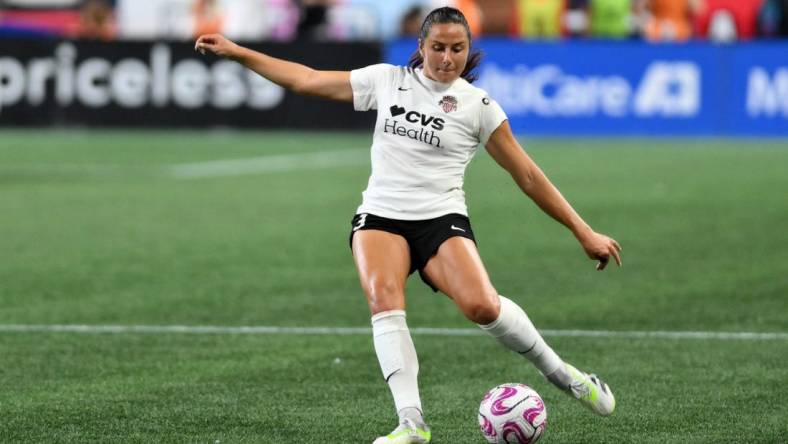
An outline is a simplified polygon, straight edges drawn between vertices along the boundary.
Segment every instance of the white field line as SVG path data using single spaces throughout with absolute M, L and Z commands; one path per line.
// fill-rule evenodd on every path
M 316 152 L 273 155 L 256 157 L 178 164 L 166 168 L 167 175 L 180 179 L 194 179 L 233 176 L 274 172 L 283 172 L 301 170 L 311 170 L 328 168 L 340 166 L 365 164 L 369 162 L 369 150 L 349 149 Z
M 115 176 L 131 172 L 135 174 L 146 174 L 152 171 L 151 167 L 138 165 L 98 164 L 28 164 L 26 165 L 4 165 L 0 166 L 0 175 L 46 176 L 57 175 L 80 176 L 80 177 L 89 176 Z
M 266 173 L 324 169 L 342 166 L 353 166 L 369 164 L 369 151 L 360 149 L 348 149 L 302 153 L 285 154 L 178 164 L 163 167 L 151 166 L 107 164 L 38 164 L 11 166 L 0 165 L 0 175 L 46 176 L 61 175 L 85 177 L 117 176 L 127 174 L 162 175 L 178 179 L 196 179 L 235 176 Z
M 365 327 L 287 327 L 265 326 L 241 326 L 235 327 L 209 326 L 161 325 L 67 325 L 27 324 L 0 324 L 0 333 L 9 332 L 79 333 L 117 333 L 182 334 L 233 334 L 256 335 L 279 334 L 308 335 L 371 335 L 371 328 Z M 598 330 L 567 330 L 545 329 L 540 331 L 544 336 L 559 337 L 649 339 L 706 339 L 729 340 L 788 340 L 788 332 L 725 332 L 703 331 L 620 331 Z M 409 329 L 414 335 L 441 336 L 470 336 L 485 335 L 481 330 L 469 328 L 422 328 L 418 327 Z

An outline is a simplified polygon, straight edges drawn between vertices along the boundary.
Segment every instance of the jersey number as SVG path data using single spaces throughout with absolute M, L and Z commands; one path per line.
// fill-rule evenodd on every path
M 364 227 L 368 214 L 361 214 L 357 223 L 353 228 L 354 233 L 355 232 Z

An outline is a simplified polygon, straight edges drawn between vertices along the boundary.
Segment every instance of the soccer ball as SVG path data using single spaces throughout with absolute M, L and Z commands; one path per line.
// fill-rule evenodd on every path
M 510 383 L 500 385 L 488 391 L 484 396 L 481 402 L 478 415 L 478 420 L 481 431 L 487 441 L 492 444 L 529 444 L 536 443 L 544 433 L 547 423 L 547 412 L 543 401 L 538 393 L 528 386 L 523 384 Z

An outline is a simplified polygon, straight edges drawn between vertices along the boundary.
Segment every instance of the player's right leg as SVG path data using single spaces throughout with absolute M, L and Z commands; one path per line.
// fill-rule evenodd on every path
M 516 352 L 533 363 L 542 374 L 554 385 L 579 401 L 583 406 L 600 415 L 605 416 L 610 415 L 615 407 L 615 399 L 610 388 L 595 375 L 589 375 L 564 362 L 558 355 L 545 341 L 522 308 L 510 299 L 500 296 L 500 311 L 497 319 L 490 323 L 478 325 L 484 330 L 490 334 L 506 347 Z
M 374 444 L 424 444 L 430 441 L 431 433 L 423 418 L 417 380 L 418 372 L 418 358 L 406 323 L 404 287 L 410 270 L 410 252 L 407 242 L 402 236 L 381 230 L 368 229 L 355 231 L 352 241 L 353 254 L 362 287 L 366 296 L 372 316 L 374 346 L 384 378 L 390 387 L 400 424 L 389 434 L 375 439 Z
M 443 243 L 436 254 L 427 264 L 424 271 L 433 285 L 452 299 L 466 316 L 505 346 L 529 360 L 553 384 L 575 398 L 586 407 L 603 416 L 611 414 L 615 406 L 615 400 L 608 386 L 595 376 L 584 373 L 565 363 L 545 341 L 521 307 L 506 297 L 500 296 L 490 282 L 475 245 L 472 240 L 454 236 Z
M 498 318 L 492 323 L 480 325 L 482 329 L 489 333 L 505 346 L 531 361 L 550 382 L 576 399 L 585 407 L 598 414 L 604 416 L 610 415 L 613 411 L 615 406 L 615 399 L 612 392 L 607 385 L 594 375 L 589 375 L 564 362 L 545 341 L 521 307 L 507 298 L 500 296 L 501 308 Z

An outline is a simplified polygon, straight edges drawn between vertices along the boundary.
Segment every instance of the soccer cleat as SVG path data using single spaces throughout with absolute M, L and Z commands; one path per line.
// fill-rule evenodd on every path
M 424 423 L 419 424 L 408 418 L 404 418 L 396 429 L 386 436 L 382 436 L 376 439 L 372 444 L 426 444 L 430 442 L 431 438 L 431 432 L 428 426 Z
M 596 413 L 603 416 L 607 416 L 611 414 L 615 407 L 615 399 L 612 392 L 606 383 L 593 374 L 587 374 L 578 370 L 569 364 L 565 364 L 566 368 L 572 379 L 568 392 L 586 407 Z

